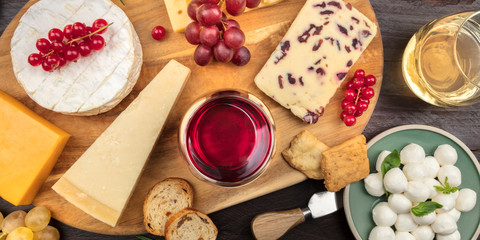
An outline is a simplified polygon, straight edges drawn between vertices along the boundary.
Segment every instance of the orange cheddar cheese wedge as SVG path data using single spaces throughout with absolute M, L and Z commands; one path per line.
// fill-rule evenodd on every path
M 4 92 L 0 91 L 0 196 L 7 201 L 16 206 L 30 204 L 50 173 L 70 136 L 70 135 L 38 115 L 18 101 Z

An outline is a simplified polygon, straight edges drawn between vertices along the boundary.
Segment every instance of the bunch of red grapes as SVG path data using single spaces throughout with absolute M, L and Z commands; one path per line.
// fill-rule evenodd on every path
M 373 88 L 371 88 L 376 82 L 375 76 L 371 75 L 365 76 L 365 70 L 360 69 L 355 72 L 353 79 L 346 83 L 346 90 L 344 94 L 345 98 L 341 103 L 342 109 L 344 109 L 340 116 L 340 117 L 344 122 L 346 126 L 353 126 L 356 122 L 356 118 L 362 115 L 364 111 L 366 111 L 369 105 L 371 99 L 375 93 Z
M 105 45 L 105 40 L 100 34 L 104 33 L 107 29 L 109 25 L 105 19 L 98 19 L 93 22 L 92 26 L 87 26 L 83 23 L 77 22 L 65 26 L 63 31 L 57 28 L 51 29 L 48 33 L 48 39 L 44 38 L 37 39 L 36 46 L 40 53 L 33 53 L 29 55 L 28 60 L 29 64 L 33 66 L 37 66 L 41 65 L 45 71 L 52 71 L 63 66 L 68 62 L 76 61 L 80 56 L 85 57 L 91 54 L 93 50 L 97 51 L 102 49 Z
M 219 6 L 220 0 L 193 0 L 189 3 L 187 11 L 190 18 L 194 21 L 187 26 L 185 32 L 185 36 L 188 42 L 194 45 L 198 45 L 194 53 L 194 59 L 197 64 L 201 66 L 208 65 L 214 58 L 220 62 L 231 62 L 238 66 L 242 66 L 248 63 L 250 59 L 250 51 L 244 46 L 245 40 L 245 35 L 241 29 L 239 23 L 232 19 L 227 19 L 226 15 L 221 10 Z M 231 15 L 236 16 L 242 14 L 246 8 L 255 8 L 260 4 L 260 0 L 225 0 L 226 11 Z

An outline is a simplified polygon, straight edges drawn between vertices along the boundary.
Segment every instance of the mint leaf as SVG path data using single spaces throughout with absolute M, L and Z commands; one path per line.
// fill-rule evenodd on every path
M 442 193 L 447 195 L 455 192 L 460 188 L 456 187 L 451 187 L 448 182 L 448 177 L 445 177 L 445 181 L 443 185 L 442 183 L 442 186 L 434 186 L 436 190 L 442 192 Z
M 144 240 L 153 240 L 149 238 L 144 236 L 139 235 L 135 236 L 139 239 Z
M 382 179 L 385 175 L 390 169 L 399 167 L 401 163 L 399 154 L 397 149 L 395 149 L 395 150 L 385 157 L 384 161 L 382 163 L 381 167 L 382 175 Z
M 122 1 L 124 0 L 120 0 L 121 3 L 125 6 L 124 2 Z M 149 239 L 145 239 L 143 240 L 147 240 Z M 137 237 L 138 237 L 138 236 L 137 235 Z
M 411 207 L 411 211 L 415 216 L 419 217 L 427 215 L 431 213 L 437 209 L 443 207 L 443 205 L 433 201 L 429 201 L 425 202 L 421 202 L 416 206 L 412 208 Z

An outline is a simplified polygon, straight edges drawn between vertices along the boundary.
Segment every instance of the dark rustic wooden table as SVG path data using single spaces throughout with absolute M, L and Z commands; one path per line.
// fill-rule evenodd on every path
M 479 104 L 467 107 L 453 108 L 442 108 L 433 106 L 423 102 L 413 94 L 403 82 L 400 65 L 403 51 L 410 37 L 424 24 L 438 17 L 463 11 L 480 10 L 480 1 L 474 2 L 467 0 L 371 0 L 374 9 L 379 22 L 384 46 L 385 63 L 383 84 L 377 105 L 370 121 L 364 131 L 365 136 L 370 139 L 379 133 L 393 127 L 406 124 L 425 124 L 443 129 L 451 133 L 464 142 L 475 153 L 476 157 L 480 158 L 480 113 Z M 253 239 L 250 223 L 255 215 L 268 211 L 283 210 L 305 206 L 311 194 L 319 190 L 322 184 L 316 181 L 309 180 L 290 187 L 246 202 L 209 215 L 219 228 L 218 239 Z M 305 223 L 295 228 L 285 235 L 282 239 L 353 239 L 343 209 L 331 215 Z M 61 234 L 61 239 L 73 240 L 87 239 L 91 240 L 102 239 L 119 239 L 138 239 L 134 236 L 112 236 L 96 234 L 83 231 L 53 220 L 52 225 L 58 228 Z M 14 17 L 27 0 L 0 0 L 0 34 Z M 29 209 L 33 206 L 15 207 L 0 199 L 0 211 L 5 215 L 15 210 L 22 209 Z M 163 239 L 152 235 L 143 235 L 155 239 Z

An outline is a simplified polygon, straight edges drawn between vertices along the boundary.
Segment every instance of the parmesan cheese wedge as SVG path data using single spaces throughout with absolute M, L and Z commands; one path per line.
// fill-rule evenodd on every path
M 172 59 L 164 68 L 138 96 L 113 122 L 96 140 L 65 174 L 59 179 L 52 188 L 59 194 L 74 205 L 95 218 L 114 227 L 117 223 L 132 193 L 143 168 L 168 116 L 170 111 L 183 88 L 190 74 L 190 69 Z

